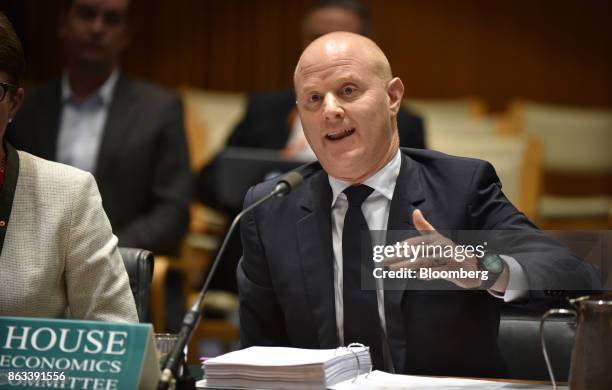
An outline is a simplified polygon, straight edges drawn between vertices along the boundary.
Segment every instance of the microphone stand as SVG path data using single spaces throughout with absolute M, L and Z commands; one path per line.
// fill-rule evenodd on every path
M 181 378 L 177 377 L 178 368 L 182 360 L 183 350 L 191 338 L 193 331 L 199 323 L 201 315 L 204 298 L 210 283 L 223 254 L 232 233 L 240 220 L 244 215 L 269 199 L 276 196 L 283 196 L 291 191 L 291 185 L 282 179 L 276 185 L 274 190 L 251 205 L 242 211 L 235 217 L 226 234 L 218 252 L 212 264 L 203 286 L 196 301 L 185 316 L 180 329 L 177 342 L 168 357 L 162 370 L 161 378 L 158 384 L 157 390 L 165 390 L 169 388 L 173 378 L 178 378 L 177 382 L 181 382 Z M 185 378 L 187 387 L 195 388 L 195 382 L 193 378 Z M 185 366 L 184 374 L 190 377 L 188 370 Z

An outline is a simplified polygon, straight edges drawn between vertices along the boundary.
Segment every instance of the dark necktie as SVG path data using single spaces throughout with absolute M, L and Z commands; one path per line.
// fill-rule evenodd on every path
M 361 343 L 369 347 L 375 369 L 383 369 L 383 362 L 381 342 L 381 328 L 377 305 L 376 290 L 361 290 L 361 277 L 362 273 L 372 274 L 373 267 L 372 258 L 372 245 L 367 223 L 362 212 L 361 207 L 366 198 L 373 192 L 373 188 L 363 185 L 347 187 L 344 191 L 348 199 L 349 206 L 345 215 L 342 239 L 343 269 L 343 298 L 344 320 L 344 341 L 346 345 L 355 342 Z

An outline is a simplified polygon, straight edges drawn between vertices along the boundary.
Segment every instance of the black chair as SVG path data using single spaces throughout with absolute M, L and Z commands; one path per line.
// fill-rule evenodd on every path
M 133 293 L 140 322 L 149 322 L 148 317 L 149 296 L 154 268 L 154 257 L 152 252 L 142 249 L 120 247 L 119 250 L 129 277 L 131 289 Z
M 514 308 L 506 309 L 502 313 L 499 330 L 498 343 L 505 365 L 507 377 L 517 379 L 550 380 L 541 348 L 540 337 L 540 318 L 546 309 L 534 310 L 529 310 Z M 545 336 L 547 348 L 556 381 L 567 381 L 570 367 L 570 363 L 575 331 L 574 319 L 570 317 L 550 317 L 545 324 Z

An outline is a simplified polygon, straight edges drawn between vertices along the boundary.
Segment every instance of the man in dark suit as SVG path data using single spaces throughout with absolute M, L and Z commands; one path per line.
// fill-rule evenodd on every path
M 371 40 L 355 34 L 338 32 L 323 36 L 306 48 L 299 61 L 294 78 L 298 108 L 306 137 L 319 161 L 301 168 L 304 183 L 285 198 L 271 200 L 245 216 L 241 224 L 244 253 L 238 269 L 242 345 L 282 345 L 306 348 L 332 348 L 358 341 L 370 346 L 375 368 L 402 373 L 490 377 L 502 375 L 497 343 L 500 302 L 549 296 L 551 290 L 590 288 L 596 283 L 587 265 L 544 237 L 504 196 L 493 167 L 484 161 L 449 156 L 431 151 L 399 148 L 397 117 L 404 90 L 400 78 L 393 78 L 385 55 Z M 371 246 L 376 234 L 361 234 L 365 231 L 405 231 L 405 242 L 416 247 L 421 243 L 450 246 L 458 254 L 458 245 L 434 229 L 511 229 L 540 239 L 546 250 L 534 257 L 515 248 L 528 244 L 507 245 L 514 250 L 509 257 L 504 252 L 481 255 L 420 255 L 411 261 L 390 258 L 384 263 L 392 270 L 432 270 L 445 275 L 433 279 L 429 276 L 406 277 L 400 290 L 387 288 L 387 280 L 376 282 L 375 290 L 362 289 L 361 280 L 375 272 Z M 271 181 L 254 186 L 246 196 L 245 207 L 270 192 L 275 183 Z M 476 275 L 464 277 L 451 273 L 460 270 Z
M 181 102 L 177 96 L 150 84 L 131 79 L 119 70 L 119 58 L 128 41 L 127 21 L 129 4 L 127 0 L 76 0 L 69 3 L 61 25 L 60 35 L 66 48 L 67 64 L 62 78 L 40 86 L 26 96 L 22 110 L 8 129 L 7 138 L 18 148 L 44 158 L 69 164 L 93 173 L 99 186 L 104 208 L 121 246 L 145 248 L 159 254 L 174 254 L 188 226 L 188 205 L 191 194 L 191 175 L 188 160 Z

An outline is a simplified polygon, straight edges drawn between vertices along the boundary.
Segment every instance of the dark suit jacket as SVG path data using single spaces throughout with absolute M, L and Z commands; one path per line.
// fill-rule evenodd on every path
M 192 179 L 188 159 L 181 103 L 177 96 L 145 82 L 133 80 L 121 74 L 117 82 L 106 122 L 94 175 L 98 184 L 105 210 L 121 246 L 145 248 L 158 253 L 174 253 L 187 228 L 189 219 L 188 206 L 191 194 Z M 49 160 L 57 160 L 56 150 L 61 114 L 61 80 L 56 80 L 26 92 L 25 102 L 13 123 L 8 127 L 6 136 L 15 147 Z
M 245 115 L 241 121 L 236 127 L 228 139 L 227 146 L 272 149 L 282 149 L 286 146 L 290 133 L 288 121 L 289 114 L 295 107 L 295 94 L 293 90 L 278 91 L 261 93 L 252 95 L 248 101 Z M 397 120 L 401 146 L 421 149 L 425 148 L 423 119 L 411 113 L 402 108 L 398 114 Z M 219 208 L 224 208 L 223 200 L 218 198 L 215 190 L 216 184 L 216 158 L 200 172 L 197 183 L 198 198 L 205 204 Z M 234 214 L 235 210 L 227 210 Z
M 337 346 L 335 315 L 331 221 L 331 191 L 327 175 L 317 162 L 303 167 L 304 183 L 288 196 L 270 201 L 245 216 L 241 225 L 244 254 L 238 268 L 241 336 L 243 347 L 254 345 L 283 345 L 308 348 L 333 348 Z M 497 376 L 503 374 L 497 346 L 500 300 L 481 290 L 461 290 L 446 282 L 451 288 L 446 291 L 425 291 L 425 283 L 436 283 L 416 280 L 409 291 L 385 291 L 385 313 L 388 337 L 395 369 L 401 373 L 474 376 Z M 420 208 L 430 223 L 438 229 L 514 229 L 540 235 L 533 225 L 504 196 L 494 170 L 490 164 L 479 160 L 454 157 L 431 151 L 402 148 L 402 162 L 391 205 L 387 230 L 414 229 L 411 219 L 412 210 Z M 520 263 L 529 279 L 530 286 L 538 281 L 551 286 L 557 281 L 571 278 L 585 289 L 590 288 L 590 276 L 570 253 L 563 253 L 559 259 L 555 254 L 551 260 L 513 255 Z M 245 207 L 269 192 L 274 184 L 271 180 L 253 187 L 246 196 Z

